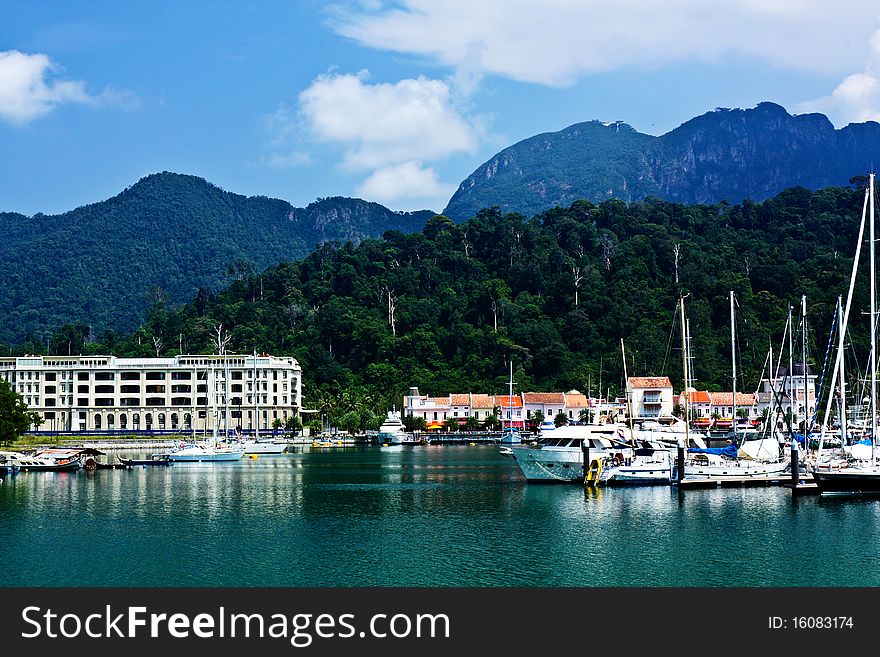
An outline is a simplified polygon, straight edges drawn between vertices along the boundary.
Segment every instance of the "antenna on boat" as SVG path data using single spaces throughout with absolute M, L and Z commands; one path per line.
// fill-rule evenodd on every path
M 631 445 L 635 443 L 634 439 L 631 395 L 626 366 L 626 361 L 623 337 L 620 340 L 624 374 L 627 405 L 628 422 L 630 431 L 630 439 Z

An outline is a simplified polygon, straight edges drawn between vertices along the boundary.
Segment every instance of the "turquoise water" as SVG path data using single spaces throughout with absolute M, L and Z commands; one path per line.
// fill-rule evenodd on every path
M 64 473 L 23 473 L 0 482 L 0 586 L 797 586 L 880 586 L 880 499 L 810 497 L 792 500 L 786 488 L 765 488 L 678 491 L 665 487 L 587 491 L 576 485 L 528 485 L 511 459 L 500 454 L 497 446 L 422 446 L 300 450 L 296 453 L 218 464 L 176 464 L 170 467 Z

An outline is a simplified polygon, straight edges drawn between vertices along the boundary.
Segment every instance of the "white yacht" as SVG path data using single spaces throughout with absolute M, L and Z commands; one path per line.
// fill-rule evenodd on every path
M 193 443 L 185 444 L 178 449 L 159 455 L 153 455 L 154 459 L 158 456 L 165 457 L 170 461 L 179 462 L 212 462 L 235 461 L 241 460 L 244 454 L 244 447 L 240 445 L 234 445 L 222 446 L 218 444 L 205 442 L 206 443 Z
M 613 424 L 604 425 L 586 425 L 554 427 L 552 431 L 542 432 L 537 446 L 527 445 L 514 445 L 510 447 L 510 453 L 528 481 L 582 481 L 585 475 L 583 467 L 583 451 L 585 443 L 589 449 L 589 457 L 591 462 L 595 459 L 600 460 L 618 455 L 623 459 L 632 458 L 632 449 L 620 441 L 618 434 L 619 425 Z
M 599 484 L 607 486 L 668 485 L 671 481 L 675 458 L 672 448 L 656 444 L 635 449 L 631 459 L 607 459 L 599 475 Z
M 684 479 L 712 479 L 719 480 L 780 475 L 789 468 L 790 463 L 785 454 L 777 454 L 772 460 L 752 459 L 734 443 L 724 448 L 700 449 L 689 448 L 685 464 Z
M 254 439 L 252 440 L 245 440 L 241 443 L 244 448 L 244 454 L 251 455 L 251 454 L 264 455 L 275 455 L 284 453 L 287 448 L 287 443 L 270 439 Z
M 409 442 L 401 417 L 401 411 L 392 410 L 388 412 L 387 417 L 379 428 L 378 439 L 379 443 L 398 444 L 404 444 Z

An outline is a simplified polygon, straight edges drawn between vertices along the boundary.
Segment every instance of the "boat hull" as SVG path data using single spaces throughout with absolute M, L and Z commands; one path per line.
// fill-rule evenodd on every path
M 744 462 L 716 465 L 695 465 L 691 463 L 686 463 L 684 479 L 739 479 L 753 477 L 759 478 L 783 474 L 789 467 L 789 463 L 785 461 L 768 463 L 758 462 Z
M 854 468 L 848 473 L 846 468 L 839 471 L 827 472 L 813 471 L 813 479 L 821 493 L 826 494 L 880 494 L 880 469 L 876 469 L 860 471 Z
M 118 457 L 121 464 L 126 467 L 155 466 L 168 466 L 172 463 L 168 458 L 146 459 L 127 459 L 120 457 Z
M 521 447 L 512 447 L 510 455 L 514 458 L 522 473 L 528 481 L 541 482 L 561 482 L 582 481 L 584 477 L 583 468 L 583 458 L 581 449 L 563 450 Z M 593 450 L 590 457 L 602 459 L 605 455 Z
M 666 485 L 671 484 L 672 472 L 668 465 L 658 464 L 654 467 L 649 466 L 635 467 L 620 466 L 611 468 L 600 481 L 603 485 L 611 487 L 633 486 Z
M 256 442 L 252 443 L 244 443 L 244 454 L 270 455 L 275 455 L 284 453 L 287 448 L 287 443 L 262 442 Z

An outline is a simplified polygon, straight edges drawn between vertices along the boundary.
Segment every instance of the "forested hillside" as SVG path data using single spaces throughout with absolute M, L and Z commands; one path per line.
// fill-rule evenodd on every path
M 814 192 L 794 187 L 763 203 L 684 205 L 651 199 L 638 203 L 581 201 L 528 218 L 488 208 L 461 225 L 436 215 L 416 234 L 388 230 L 381 239 L 324 244 L 305 257 L 235 281 L 222 293 L 204 293 L 177 311 L 155 302 L 145 326 L 129 336 L 110 336 L 102 343 L 86 343 L 84 327 L 68 326 L 54 338 L 52 348 L 81 352 L 141 355 L 211 352 L 216 325 L 231 333 L 231 351 L 295 355 L 303 366 L 305 405 L 330 407 L 332 400 L 360 398 L 377 410 L 397 404 L 411 384 L 428 394 L 507 390 L 507 361 L 513 358 L 517 390 L 599 390 L 619 391 L 622 381 L 620 338 L 625 339 L 629 375 L 670 375 L 680 388 L 682 376 L 678 300 L 683 293 L 692 339 L 694 377 L 699 388 L 731 388 L 729 290 L 736 291 L 740 391 L 754 390 L 770 345 L 777 355 L 789 305 L 799 307 L 801 293 L 808 297 L 810 358 L 821 366 L 837 296 L 846 293 L 864 195 L 863 189 L 837 187 Z M 851 330 L 856 351 L 865 352 L 867 291 L 863 285 L 857 292 Z M 17 350 L 41 352 L 41 344 L 18 345 Z
M 144 319 L 144 311 L 154 300 L 175 304 L 190 300 L 202 289 L 216 292 L 237 278 L 246 277 L 273 264 L 302 257 L 317 244 L 329 240 L 356 240 L 379 236 L 387 229 L 420 230 L 432 213 L 397 213 L 372 202 L 338 197 L 321 199 L 305 208 L 295 208 L 285 201 L 263 197 L 247 197 L 225 191 L 200 178 L 167 172 L 146 177 L 113 198 L 54 216 L 0 213 L 0 281 L 0 341 L 45 341 L 64 322 L 86 322 L 96 340 L 107 330 L 134 330 Z

